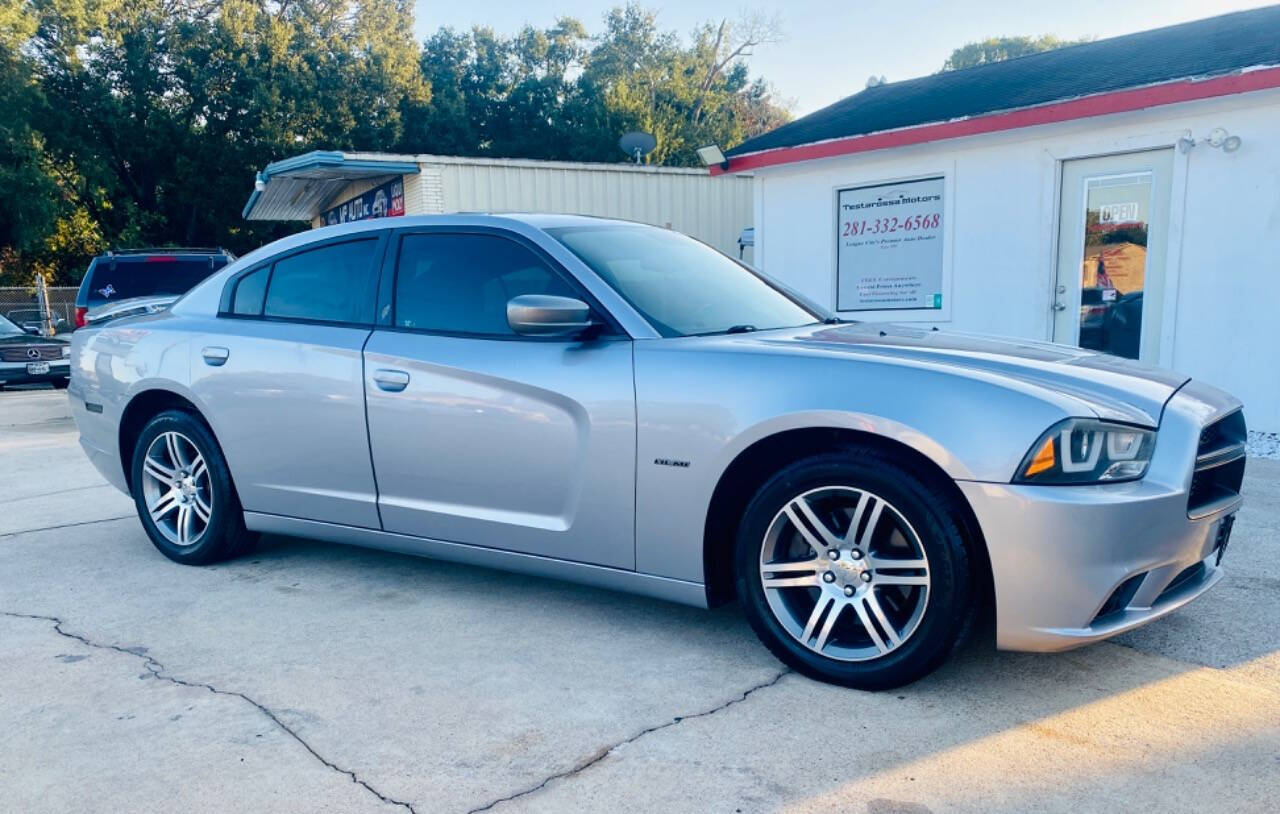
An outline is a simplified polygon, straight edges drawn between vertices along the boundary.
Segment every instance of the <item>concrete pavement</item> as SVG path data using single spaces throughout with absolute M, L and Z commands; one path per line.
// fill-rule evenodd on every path
M 159 556 L 141 531 L 128 498 L 105 486 L 82 456 L 60 392 L 0 394 L 0 811 L 236 810 L 307 811 L 830 811 L 905 814 L 929 811 L 1272 810 L 1280 784 L 1280 461 L 1251 461 L 1226 581 L 1183 611 L 1114 642 L 1053 656 L 995 653 L 988 633 L 935 675 L 894 693 L 869 694 L 821 685 L 786 671 L 758 644 L 735 607 L 708 612 L 561 583 L 309 541 L 269 539 L 250 557 L 208 568 L 183 568 Z

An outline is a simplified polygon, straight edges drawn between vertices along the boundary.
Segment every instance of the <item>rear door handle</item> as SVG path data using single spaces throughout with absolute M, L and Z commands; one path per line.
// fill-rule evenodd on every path
M 389 392 L 401 392 L 407 387 L 410 377 L 408 373 L 400 370 L 379 369 L 374 372 L 372 377 L 377 386 L 382 390 Z
M 222 366 L 227 360 L 229 356 L 229 351 L 226 347 L 212 346 L 208 346 L 202 349 L 202 356 L 207 365 L 214 366 Z

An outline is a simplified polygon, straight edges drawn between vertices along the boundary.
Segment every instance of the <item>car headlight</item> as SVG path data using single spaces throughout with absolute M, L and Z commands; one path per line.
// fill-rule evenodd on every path
M 1091 419 L 1071 418 L 1056 424 L 1043 434 L 1027 454 L 1017 471 L 1015 482 L 1052 485 L 1083 484 L 1137 480 L 1144 476 L 1154 450 L 1156 431 Z

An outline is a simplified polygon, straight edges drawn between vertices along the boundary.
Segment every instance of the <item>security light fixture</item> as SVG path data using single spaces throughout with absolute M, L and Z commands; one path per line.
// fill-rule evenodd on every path
M 1177 145 L 1181 153 L 1188 153 L 1198 143 L 1204 143 L 1211 147 L 1220 149 L 1225 153 L 1231 153 L 1237 151 L 1242 145 L 1241 137 L 1229 134 L 1225 128 L 1215 127 L 1205 138 L 1198 140 L 1192 137 L 1189 132 L 1178 139 Z
M 702 146 L 696 150 L 698 157 L 705 166 L 719 165 L 722 170 L 727 170 L 729 166 L 729 162 L 718 145 L 712 145 Z

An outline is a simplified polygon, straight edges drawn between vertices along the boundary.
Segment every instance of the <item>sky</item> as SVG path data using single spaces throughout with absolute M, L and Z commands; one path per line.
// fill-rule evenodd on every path
M 750 61 L 751 73 L 771 82 L 796 115 L 804 115 L 862 89 L 871 75 L 884 75 L 890 82 L 936 72 L 955 47 L 991 36 L 1054 34 L 1062 38 L 1113 36 L 1270 4 L 1251 0 L 972 0 L 957 2 L 914 0 L 762 0 L 718 2 L 707 0 L 641 0 L 643 6 L 657 10 L 660 27 L 686 34 L 702 21 L 738 16 L 743 8 L 781 16 L 785 37 L 781 43 L 759 49 Z M 478 23 L 509 34 L 526 24 L 548 28 L 557 16 L 577 16 L 593 34 L 599 31 L 605 10 L 626 0 L 555 0 L 549 3 L 517 3 L 506 0 L 474 0 L 446 3 L 418 0 L 416 7 L 416 25 L 420 40 L 444 25 L 464 29 Z

